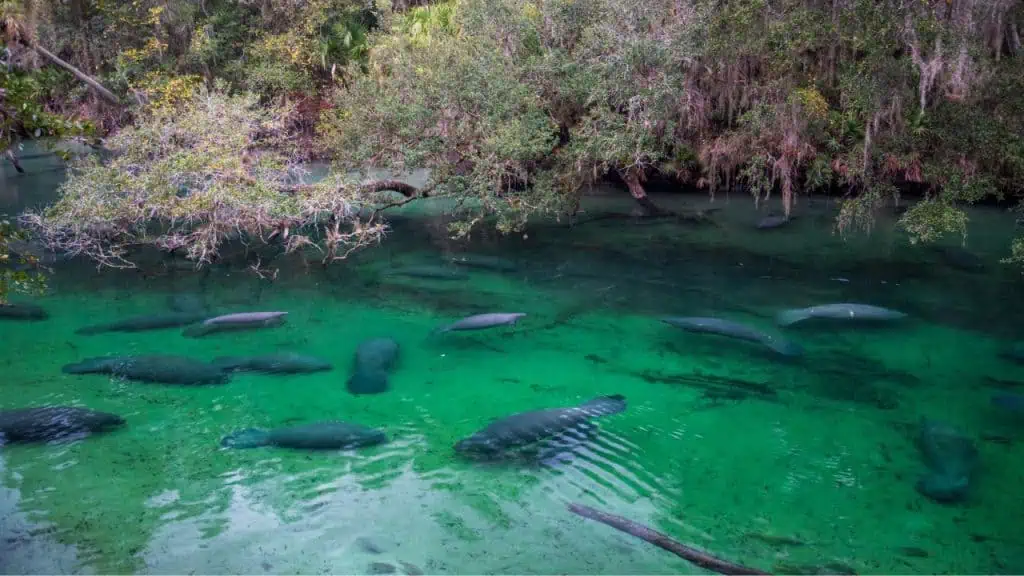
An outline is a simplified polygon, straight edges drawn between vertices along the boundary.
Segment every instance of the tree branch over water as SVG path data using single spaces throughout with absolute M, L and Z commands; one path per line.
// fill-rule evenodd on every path
M 312 185 L 296 187 L 288 183 L 301 168 L 285 128 L 290 110 L 261 108 L 253 95 L 230 96 L 216 90 L 201 93 L 185 107 L 151 109 L 138 125 L 114 135 L 109 144 L 120 153 L 105 163 L 89 157 L 76 164 L 62 187 L 61 200 L 43 211 L 25 215 L 22 221 L 35 229 L 51 250 L 92 258 L 102 267 L 135 267 L 131 256 L 139 246 L 152 246 L 170 252 L 180 252 L 199 265 L 216 262 L 223 242 L 240 241 L 282 242 L 286 252 L 313 250 L 322 253 L 325 264 L 382 239 L 386 230 L 384 223 L 360 217 L 360 207 L 370 206 L 369 191 L 394 188 L 408 194 L 415 189 L 394 180 L 362 186 L 333 177 Z

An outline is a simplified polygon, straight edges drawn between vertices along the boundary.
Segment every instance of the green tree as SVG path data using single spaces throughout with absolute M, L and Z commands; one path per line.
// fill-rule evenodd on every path
M 380 223 L 359 220 L 357 198 L 341 183 L 331 180 L 312 186 L 295 185 L 295 174 L 302 173 L 286 128 L 292 109 L 260 106 L 258 96 L 248 93 L 229 95 L 223 86 L 209 91 L 202 87 L 190 101 L 148 109 L 134 126 L 125 129 L 107 141 L 115 156 L 105 163 L 89 156 L 73 165 L 56 204 L 39 213 L 23 216 L 52 250 L 87 256 L 108 267 L 134 267 L 132 248 L 148 245 L 182 253 L 200 265 L 216 261 L 220 245 L 230 240 L 278 242 L 289 252 L 306 248 L 321 251 L 325 262 L 379 239 L 384 232 Z

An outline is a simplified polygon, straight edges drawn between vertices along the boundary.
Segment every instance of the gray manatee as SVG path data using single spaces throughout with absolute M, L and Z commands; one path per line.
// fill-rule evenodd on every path
M 186 326 L 200 322 L 206 318 L 206 314 L 199 312 L 172 312 L 160 314 L 146 315 L 128 318 L 110 323 L 79 328 L 76 333 L 82 335 L 89 335 L 110 332 L 134 332 Z
M 459 266 L 489 270 L 500 272 L 515 272 L 518 268 L 515 263 L 507 259 L 493 256 L 472 254 L 459 254 L 451 257 L 449 261 Z
M 928 471 L 917 481 L 915 488 L 922 494 L 940 503 L 951 503 L 964 500 L 969 494 L 972 477 L 978 465 L 979 456 L 974 442 L 952 426 L 943 422 L 921 419 L 916 442 Z
M 386 434 L 382 431 L 357 424 L 342 422 L 319 422 L 298 426 L 274 429 L 269 431 L 254 429 L 242 430 L 231 434 L 222 439 L 221 446 L 231 448 L 251 448 L 269 446 L 309 450 L 339 450 L 370 446 L 388 442 Z
M 195 326 L 190 327 L 183 331 L 183 335 L 187 337 L 198 338 L 206 335 L 225 331 L 248 330 L 282 325 L 288 312 L 279 311 L 271 312 L 251 312 L 227 314 L 210 318 Z
M 0 410 L 0 444 L 9 443 L 47 442 L 85 433 L 99 433 L 122 425 L 126 422 L 118 415 L 76 407 L 53 406 L 51 407 L 37 407 L 7 410 Z
M 760 344 L 781 355 L 795 357 L 803 354 L 803 349 L 798 344 L 780 336 L 768 333 L 748 325 L 734 321 L 710 317 L 672 317 L 661 319 L 665 323 L 684 330 L 695 333 L 708 333 Z
M 586 424 L 592 419 L 625 411 L 627 405 L 625 397 L 621 395 L 609 395 L 595 398 L 577 406 L 539 410 L 519 413 L 495 420 L 487 426 L 455 444 L 454 449 L 463 455 L 495 457 L 506 451 L 521 448 L 545 439 L 553 438 L 571 429 Z
M 521 317 L 527 316 L 525 313 L 487 313 L 469 316 L 448 325 L 435 330 L 435 333 L 443 333 L 455 331 L 477 330 L 506 325 L 515 325 Z
M 0 318 L 15 320 L 30 321 L 47 319 L 49 315 L 46 310 L 37 305 L 24 303 L 0 303 Z
M 357 395 L 384 393 L 388 388 L 388 377 L 398 360 L 400 348 L 397 342 L 388 338 L 377 338 L 362 342 L 356 350 L 351 375 L 347 382 L 347 387 L 350 392 Z
M 96 357 L 63 366 L 62 371 L 69 374 L 107 374 L 128 380 L 156 383 L 187 385 L 224 384 L 230 380 L 230 375 L 219 367 L 208 363 L 186 357 L 167 355 L 145 355 L 135 356 Z
M 415 265 L 395 268 L 388 270 L 384 275 L 391 276 L 403 276 L 415 278 L 438 280 L 466 280 L 470 276 L 463 271 L 453 267 L 433 265 Z
M 298 374 L 332 370 L 332 364 L 315 357 L 293 353 L 278 353 L 255 356 L 237 357 L 217 357 L 211 363 L 226 371 L 253 371 L 271 374 Z
M 757 224 L 756 228 L 763 230 L 779 228 L 789 223 L 793 218 L 782 215 L 773 214 L 763 217 Z
M 790 309 L 779 312 L 776 316 L 776 323 L 781 326 L 789 326 L 812 318 L 864 322 L 878 322 L 899 320 L 908 317 L 905 313 L 898 311 L 871 305 L 855 303 L 832 303 L 797 309 Z

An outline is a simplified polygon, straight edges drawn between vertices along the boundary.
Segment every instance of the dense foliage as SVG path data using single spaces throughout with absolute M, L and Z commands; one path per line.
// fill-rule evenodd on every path
M 216 198 L 247 222 L 239 231 L 254 234 L 282 220 L 291 231 L 317 225 L 302 195 L 312 189 L 283 186 L 283 166 L 318 153 L 335 159 L 340 173 L 372 166 L 433 170 L 428 190 L 398 189 L 408 197 L 445 194 L 459 199 L 462 231 L 488 215 L 497 215 L 502 229 L 515 229 L 534 214 L 572 212 L 589 184 L 612 173 L 651 211 L 643 183 L 654 174 L 714 193 L 738 185 L 759 201 L 778 193 L 788 212 L 800 193 L 821 192 L 846 196 L 838 229 L 870 228 L 876 211 L 905 192 L 924 196 L 900 221 L 913 242 L 966 232 L 964 205 L 992 197 L 1014 203 L 1024 197 L 1024 7 L 1019 0 L 651 0 L 452 0 L 413 7 L 404 2 L 339 0 L 186 1 L 4 0 L 5 12 L 21 31 L 135 103 L 126 108 L 107 103 L 63 73 L 64 97 L 33 96 L 57 112 L 84 111 L 105 128 L 124 131 L 106 144 L 122 154 L 105 166 L 87 162 L 65 187 L 65 200 L 36 221 L 59 246 L 71 242 L 111 264 L 112 252 L 139 241 L 182 250 L 207 261 L 233 219 L 203 203 Z M 355 225 L 355 208 L 381 206 L 381 199 L 365 194 L 388 186 L 355 186 L 335 176 L 315 192 L 339 225 Z M 217 140 L 222 123 L 201 121 L 213 101 L 234 111 L 228 116 L 250 127 L 274 118 L 274 138 L 243 130 L 236 145 L 216 149 L 215 159 L 196 161 L 196 143 Z M 172 123 L 185 138 L 161 136 L 161 122 Z M 298 235 L 333 254 L 321 235 Z M 253 150 L 267 145 L 265 160 L 250 164 Z M 172 191 L 184 182 L 190 193 L 181 199 Z M 1024 241 L 1014 244 L 1013 257 L 1024 257 Z M 158 162 L 139 162 L 154 153 Z
M 316 243 L 297 231 L 319 228 L 319 244 L 328 259 L 338 257 L 363 244 L 378 240 L 383 231 L 382 225 L 359 222 L 355 207 L 346 199 L 340 184 L 329 179 L 314 186 L 295 186 L 296 177 L 301 171 L 285 128 L 290 110 L 278 107 L 260 106 L 254 94 L 227 96 L 221 87 L 210 92 L 201 87 L 194 97 L 178 106 L 165 105 L 151 108 L 140 117 L 136 125 L 123 129 L 107 143 L 119 153 L 104 163 L 92 157 L 79 163 L 64 185 L 61 199 L 42 213 L 24 217 L 39 230 L 49 248 L 74 255 L 82 254 L 110 267 L 132 267 L 126 249 L 149 244 L 168 251 L 180 250 L 190 259 L 202 264 L 213 262 L 223 241 L 231 239 L 277 239 L 289 252 Z
M 903 224 L 914 240 L 929 240 L 945 232 L 963 232 L 965 217 L 956 206 L 989 196 L 1020 195 L 1024 188 L 1024 73 L 1019 32 L 1024 16 L 1019 2 L 916 2 L 766 0 L 667 0 L 639 3 L 622 0 L 459 0 L 433 8 L 447 16 L 429 24 L 429 42 L 401 30 L 375 36 L 367 73 L 352 88 L 336 91 L 337 112 L 328 119 L 328 142 L 351 166 L 370 162 L 435 168 L 453 193 L 503 199 L 502 207 L 517 210 L 572 205 L 585 183 L 611 170 L 618 173 L 638 198 L 644 196 L 642 181 L 655 170 L 714 192 L 738 182 L 759 200 L 780 192 L 788 212 L 798 191 L 843 191 L 851 195 L 838 224 L 870 226 L 873 210 L 903 189 L 919 190 L 928 199 L 904 215 Z

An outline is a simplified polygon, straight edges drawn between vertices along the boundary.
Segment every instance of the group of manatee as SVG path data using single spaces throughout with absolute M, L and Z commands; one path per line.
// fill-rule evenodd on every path
M 936 501 L 946 503 L 961 501 L 969 495 L 972 478 L 978 466 L 978 451 L 973 440 L 947 423 L 921 418 L 915 440 L 927 470 L 914 484 L 918 492 Z M 697 317 L 663 318 L 664 323 L 695 333 L 709 333 L 758 344 L 782 356 L 793 357 L 804 355 L 803 348 L 793 340 L 741 323 L 717 318 Z M 789 327 L 811 319 L 866 322 L 889 322 L 907 318 L 906 313 L 877 306 L 853 303 L 836 303 L 780 311 L 775 317 L 776 324 L 782 327 Z M 1002 394 L 1003 402 L 1009 402 Z
M 245 357 L 219 357 L 208 363 L 185 357 L 166 355 L 119 356 L 91 358 L 62 367 L 68 374 L 103 374 L 129 380 L 182 385 L 226 384 L 234 371 L 254 371 L 270 374 L 299 374 L 333 369 L 329 362 L 293 352 Z M 597 397 L 578 405 L 525 412 L 500 418 L 454 445 L 456 453 L 496 458 L 550 440 L 597 417 L 620 413 L 626 409 L 626 397 L 615 394 Z M 918 491 L 934 500 L 948 502 L 961 500 L 967 495 L 979 456 L 973 441 L 945 423 L 922 419 L 916 440 L 928 472 L 915 483 Z M 316 422 L 292 427 L 269 430 L 244 429 L 222 438 L 222 446 L 233 448 L 268 446 L 310 450 L 337 450 L 376 445 L 389 441 L 384 431 L 349 422 Z M 65 436 L 104 431 L 125 424 L 120 416 L 74 407 L 47 407 L 0 411 L 0 441 L 17 442 L 46 441 Z M 202 311 L 177 309 L 168 313 L 138 317 L 78 330 L 82 334 L 184 327 L 184 336 L 201 337 L 217 332 L 277 326 L 285 322 L 286 312 L 247 312 L 214 316 Z M 379 394 L 388 390 L 388 377 L 398 364 L 399 344 L 388 338 L 373 338 L 358 344 L 346 388 L 353 394 Z M 713 334 L 759 345 L 788 358 L 803 355 L 803 348 L 791 339 L 740 322 L 712 317 L 663 317 L 662 322 L 693 333 Z M 775 318 L 777 326 L 790 327 L 813 318 L 849 321 L 889 322 L 906 318 L 905 313 L 877 306 L 852 303 L 837 303 L 780 311 Z M 432 334 L 515 325 L 525 312 L 476 314 L 436 329 Z M 39 317 L 38 311 L 23 315 Z M 1002 402 L 1021 401 L 1003 398 Z
M 306 355 L 287 352 L 252 356 L 219 357 L 207 362 L 188 357 L 165 354 L 128 355 L 89 358 L 62 366 L 63 373 L 77 375 L 100 374 L 131 381 L 189 386 L 227 384 L 235 371 L 252 371 L 267 374 L 300 374 L 332 370 L 330 362 Z M 553 435 L 586 419 L 623 410 L 626 404 L 621 396 L 596 399 L 581 406 L 519 414 L 497 421 L 458 444 L 458 452 L 491 455 Z M 120 416 L 79 407 L 58 406 L 26 408 L 0 411 L 0 443 L 47 442 L 107 431 L 125 424 Z M 350 449 L 380 444 L 389 441 L 384 431 L 349 422 L 326 421 L 270 430 L 245 429 L 222 438 L 221 445 L 230 448 L 251 448 L 265 446 L 310 450 Z M 282 325 L 288 313 L 277 311 L 245 312 L 212 316 L 204 310 L 175 307 L 173 311 L 136 317 L 79 329 L 78 334 L 87 335 L 184 327 L 183 336 L 196 338 L 223 331 L 248 330 Z M 388 377 L 398 364 L 399 344 L 390 338 L 371 338 L 360 343 L 356 349 L 347 385 L 348 391 L 355 395 L 379 394 L 389 390 Z M 434 334 L 514 325 L 525 313 L 490 313 L 470 316 L 436 329 Z M 44 319 L 47 315 L 37 307 L 28 307 L 35 312 L 8 315 Z

